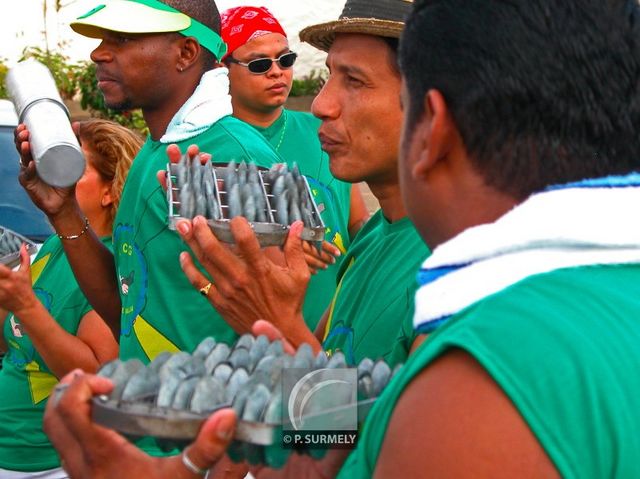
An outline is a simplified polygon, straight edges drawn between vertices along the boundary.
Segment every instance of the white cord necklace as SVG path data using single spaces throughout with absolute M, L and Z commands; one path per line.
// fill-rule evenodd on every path
M 283 128 L 277 145 L 275 149 L 277 153 L 279 150 L 283 141 L 286 130 L 287 124 L 287 115 L 286 110 L 283 110 L 284 122 Z

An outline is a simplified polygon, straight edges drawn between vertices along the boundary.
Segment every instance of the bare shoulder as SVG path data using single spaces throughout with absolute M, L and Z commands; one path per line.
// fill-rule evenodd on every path
M 428 471 L 430 477 L 557 478 L 559 474 L 531 431 L 507 396 L 474 358 L 462 350 L 451 350 L 433 363 L 415 378 L 407 387 L 398 402 L 391 418 L 377 464 L 375 477 L 420 477 Z

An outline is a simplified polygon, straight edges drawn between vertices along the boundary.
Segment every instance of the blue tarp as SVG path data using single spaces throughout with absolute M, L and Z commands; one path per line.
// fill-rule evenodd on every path
M 0 126 L 0 225 L 17 232 L 35 241 L 41 242 L 53 233 L 52 229 L 45 216 L 33 203 L 18 181 L 19 163 L 19 157 L 14 144 L 13 127 Z

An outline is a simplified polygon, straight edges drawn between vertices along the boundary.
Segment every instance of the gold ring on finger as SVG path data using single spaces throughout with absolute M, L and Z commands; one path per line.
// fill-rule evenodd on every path
M 212 282 L 210 282 L 206 284 L 206 285 L 199 289 L 199 291 L 204 297 L 208 296 L 209 290 L 210 290 L 212 286 Z

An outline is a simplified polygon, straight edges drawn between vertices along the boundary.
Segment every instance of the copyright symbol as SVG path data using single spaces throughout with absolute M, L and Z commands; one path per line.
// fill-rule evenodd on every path
M 286 444 L 290 444 L 292 441 L 292 436 L 290 435 L 284 435 L 283 438 L 283 442 Z

